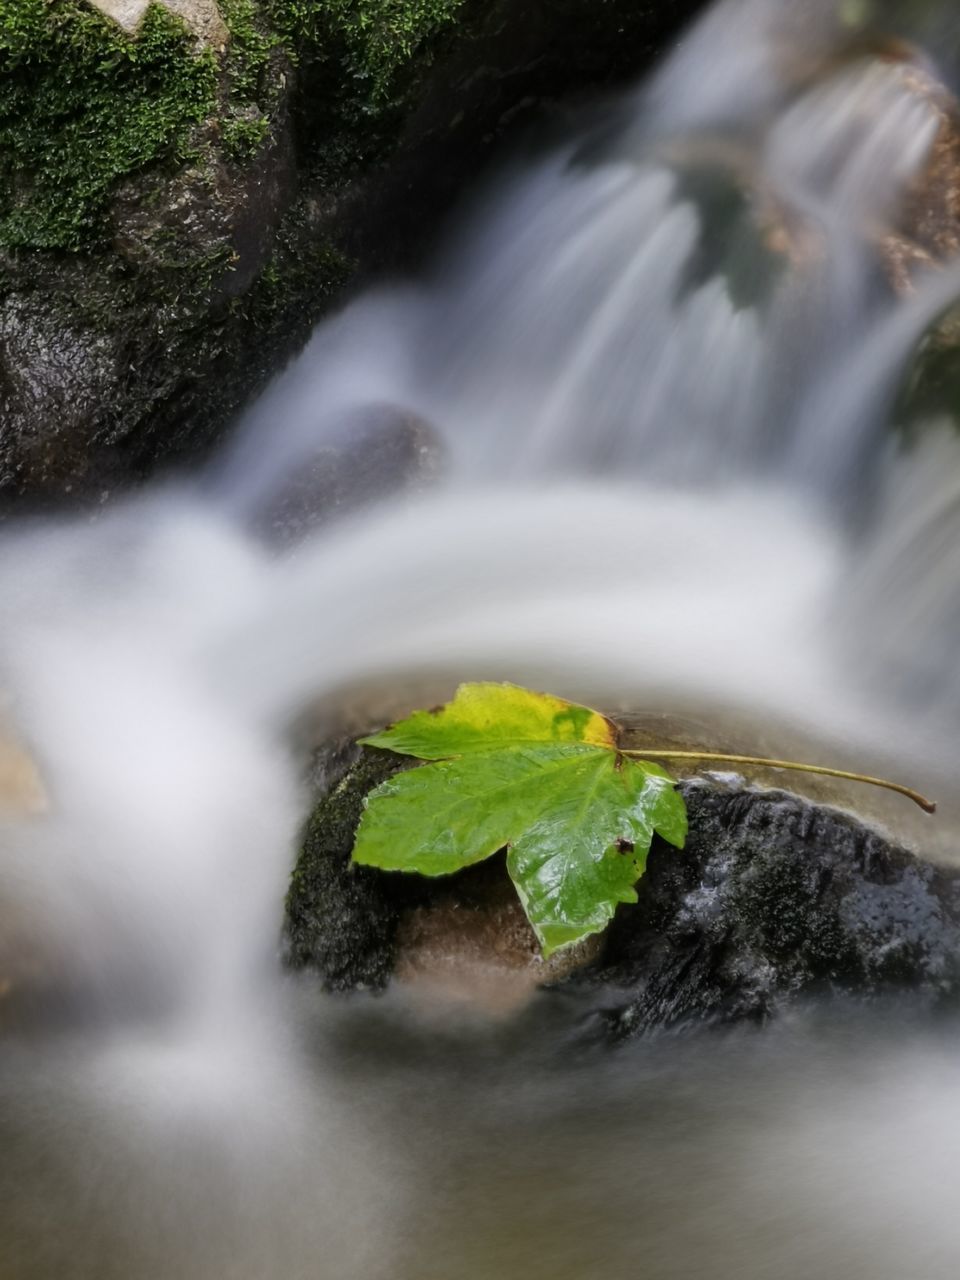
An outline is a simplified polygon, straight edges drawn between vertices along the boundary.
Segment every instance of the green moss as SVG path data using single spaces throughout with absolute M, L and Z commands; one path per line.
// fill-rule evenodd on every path
M 911 432 L 926 425 L 948 419 L 960 427 L 960 308 L 953 307 L 933 325 L 918 345 L 901 383 L 898 399 L 894 411 L 894 421 L 899 428 Z
M 463 6 L 464 0 L 321 0 L 268 0 L 273 21 L 290 45 L 322 53 L 341 47 L 344 72 L 371 108 L 383 102 L 391 95 L 397 73 L 423 47 L 424 43 L 448 25 Z
M 221 90 L 222 109 L 220 115 L 221 135 L 224 151 L 229 160 L 242 165 L 254 157 L 270 135 L 271 119 L 282 95 L 285 77 L 276 74 L 278 61 L 284 58 L 283 43 L 278 33 L 271 28 L 263 11 L 251 0 L 219 0 L 219 7 L 230 34 L 230 41 L 224 62 Z
M 263 145 L 270 131 L 270 123 L 267 117 L 258 112 L 252 116 L 242 116 L 236 113 L 231 113 L 222 120 L 221 134 L 224 151 L 228 158 L 238 164 L 242 164 L 254 157 Z
M 278 36 L 265 21 L 263 15 L 252 0 L 219 0 L 219 8 L 230 33 L 230 42 L 225 67 L 229 98 L 238 105 L 258 101 L 264 90 L 265 75 L 273 53 L 280 41 Z
M 343 34 L 349 51 L 348 68 L 354 77 L 369 84 L 371 98 L 378 101 L 388 94 L 396 74 L 422 47 L 425 42 L 449 25 L 462 6 L 463 0 L 327 0 L 331 19 Z
M 102 232 L 100 218 L 116 180 L 162 158 L 178 162 L 187 148 L 192 127 L 209 115 L 217 96 L 217 66 L 212 51 L 197 52 L 182 23 L 159 5 L 150 8 L 137 39 L 129 39 L 118 27 L 75 0 L 5 0 L 0 13 L 0 247 L 73 250 L 89 246 Z
M 286 84 L 280 65 L 299 61 L 321 75 L 309 90 L 319 112 L 311 112 L 311 128 L 318 126 L 330 144 L 361 160 L 368 148 L 356 148 L 345 121 L 366 119 L 389 106 L 396 96 L 399 73 L 456 14 L 464 0 L 219 0 L 231 39 L 222 64 L 211 49 L 201 50 L 179 20 L 158 4 L 151 7 L 135 39 L 80 0 L 4 0 L 0 9 L 0 249 L 90 250 L 106 242 L 106 212 L 117 181 L 157 163 L 179 164 L 191 150 L 198 124 L 216 119 L 225 156 L 237 165 L 247 163 L 266 141 Z

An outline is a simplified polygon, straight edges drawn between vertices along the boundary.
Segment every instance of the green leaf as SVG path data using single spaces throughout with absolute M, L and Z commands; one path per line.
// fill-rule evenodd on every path
M 443 759 L 478 751 L 486 752 L 498 747 L 515 748 L 536 744 L 579 743 L 615 749 L 616 731 L 612 723 L 597 712 L 546 694 L 537 693 L 511 684 L 471 683 L 461 685 L 452 702 L 433 711 L 417 711 L 406 719 L 377 734 L 361 739 L 362 743 L 429 760 Z
M 656 764 L 631 760 L 618 752 L 616 727 L 596 711 L 508 684 L 463 684 L 450 704 L 431 712 L 420 711 L 363 743 L 436 762 L 389 778 L 368 797 L 356 839 L 353 861 L 389 870 L 443 876 L 480 861 L 506 847 L 509 872 L 545 955 L 605 928 L 619 903 L 636 901 L 635 883 L 643 873 L 654 831 L 679 848 L 686 839 L 686 807 L 668 774 Z

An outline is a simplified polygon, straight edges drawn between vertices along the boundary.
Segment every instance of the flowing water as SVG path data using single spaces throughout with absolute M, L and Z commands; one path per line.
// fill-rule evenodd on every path
M 420 682 L 503 677 L 602 705 L 753 725 L 775 755 L 795 741 L 838 765 L 897 775 L 941 800 L 935 824 L 881 798 L 840 793 L 932 857 L 955 861 L 960 799 L 953 772 L 960 694 L 952 643 L 960 613 L 960 450 L 949 422 L 930 422 L 907 443 L 890 428 L 897 391 L 921 335 L 960 292 L 960 267 L 931 265 L 897 294 L 883 266 L 908 192 L 933 151 L 942 121 L 932 62 L 853 31 L 861 7 L 729 0 L 707 16 L 654 78 L 552 151 L 505 174 L 425 280 L 369 293 L 320 329 L 203 475 L 133 500 L 94 521 L 28 524 L 3 535 L 0 670 L 7 723 L 36 761 L 48 811 L 0 826 L 0 921 L 44 996 L 0 1038 L 0 1278 L 306 1277 L 353 1280 L 835 1277 L 932 1280 L 955 1275 L 960 1256 L 952 1193 L 960 1168 L 960 1033 L 894 1012 L 804 1011 L 765 1031 L 661 1039 L 607 1056 L 576 1047 L 576 1009 L 550 995 L 507 1022 L 422 1008 L 401 991 L 344 1007 L 277 973 L 283 894 L 307 800 L 291 725 L 349 697 L 415 705 Z

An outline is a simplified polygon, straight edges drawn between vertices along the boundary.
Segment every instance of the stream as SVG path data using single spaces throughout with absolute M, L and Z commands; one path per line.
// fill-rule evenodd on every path
M 628 1280 L 953 1280 L 960 1258 L 953 1190 L 960 1175 L 960 1025 L 901 1006 L 801 1005 L 771 1026 L 665 1034 L 609 1051 L 578 1035 L 585 1011 L 562 991 L 543 992 L 510 1017 L 451 1007 L 396 986 L 381 998 L 332 999 L 279 964 L 283 899 L 310 799 L 308 750 L 348 725 L 360 731 L 466 679 L 508 679 L 613 711 L 696 717 L 725 740 L 734 725 L 756 725 L 750 752 L 808 757 L 913 784 L 940 802 L 935 820 L 889 795 L 842 787 L 829 794 L 934 861 L 959 864 L 960 794 L 954 770 L 960 715 L 960 441 L 946 412 L 903 425 L 900 394 L 920 342 L 960 293 L 960 263 L 910 252 L 909 208 L 946 124 L 935 52 L 855 34 L 847 10 L 824 1 L 722 0 L 644 85 L 591 113 L 561 141 L 506 163 L 420 278 L 373 287 L 323 324 L 204 468 L 88 516 L 7 525 L 0 540 L 0 727 L 35 763 L 44 812 L 0 811 L 0 1280 Z M 823 795 L 797 775 L 790 789 Z

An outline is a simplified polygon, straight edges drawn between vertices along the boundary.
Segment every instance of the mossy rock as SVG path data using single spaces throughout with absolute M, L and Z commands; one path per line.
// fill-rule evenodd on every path
M 287 898 L 285 935 L 287 960 L 292 969 L 308 968 L 319 974 L 326 990 L 384 989 L 393 971 L 401 904 L 393 896 L 383 876 L 371 869 L 351 865 L 350 856 L 355 832 L 361 816 L 364 798 L 374 787 L 397 771 L 404 762 L 389 752 L 367 751 L 360 757 L 332 793 L 318 803 L 308 823 Z
M 642 5 L 616 0 L 219 0 L 219 10 L 230 38 L 224 47 L 203 41 L 163 4 L 153 3 L 132 35 L 82 0 L 8 0 L 0 14 L 0 490 L 4 506 L 59 502 L 65 495 L 94 500 L 208 448 L 239 408 L 302 343 L 314 323 L 356 274 L 409 263 L 503 132 L 560 97 L 633 77 L 698 4 Z

